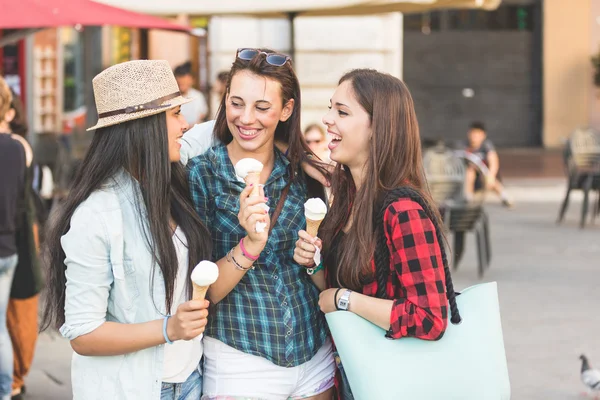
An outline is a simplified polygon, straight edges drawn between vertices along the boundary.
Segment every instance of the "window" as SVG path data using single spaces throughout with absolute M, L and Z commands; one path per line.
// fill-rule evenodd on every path
M 404 30 L 409 31 L 420 31 L 423 33 L 427 34 L 433 31 L 439 31 L 440 29 L 441 12 L 436 11 L 436 12 L 425 13 L 419 14 L 408 14 L 404 15 Z
M 63 48 L 64 70 L 64 105 L 63 110 L 66 112 L 74 111 L 84 106 L 84 92 L 83 55 L 82 33 L 72 28 L 63 28 L 61 31 Z
M 498 31 L 502 30 L 519 31 L 533 31 L 534 27 L 534 5 L 501 5 L 497 10 L 490 11 L 467 9 L 456 9 L 416 14 L 408 14 L 404 15 L 404 31 L 421 32 L 427 34 L 431 32 L 443 30 L 477 31 L 486 30 Z
M 501 6 L 497 9 L 493 11 L 473 10 L 451 10 L 447 12 L 448 18 L 448 30 L 492 30 L 533 31 L 533 5 L 523 6 L 507 5 Z

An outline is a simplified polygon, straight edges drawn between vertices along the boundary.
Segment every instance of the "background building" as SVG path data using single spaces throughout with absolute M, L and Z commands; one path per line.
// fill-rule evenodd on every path
M 369 16 L 335 17 L 296 17 L 293 24 L 287 18 L 213 17 L 198 15 L 163 15 L 179 22 L 206 29 L 207 34 L 201 38 L 180 33 L 111 27 L 76 29 L 72 28 L 48 29 L 0 52 L 0 70 L 24 96 L 35 131 L 50 130 L 78 134 L 94 117 L 90 98 L 92 77 L 106 66 L 129 59 L 144 58 L 167 59 L 173 67 L 188 59 L 192 61 L 198 87 L 209 99 L 213 116 L 219 101 L 211 91 L 216 75 L 230 66 L 236 50 L 241 47 L 266 47 L 293 54 L 303 93 L 303 126 L 320 121 L 339 77 L 350 68 L 372 67 L 403 78 L 411 89 L 415 100 L 423 137 L 451 142 L 463 138 L 469 122 L 475 119 L 486 122 L 496 145 L 503 147 L 559 147 L 574 128 L 590 125 L 600 130 L 600 103 L 593 83 L 591 57 L 598 53 L 600 40 L 600 0 L 504 0 L 497 10 L 450 10 L 404 15 L 393 13 Z M 138 0 L 129 0 L 123 7 L 138 4 Z

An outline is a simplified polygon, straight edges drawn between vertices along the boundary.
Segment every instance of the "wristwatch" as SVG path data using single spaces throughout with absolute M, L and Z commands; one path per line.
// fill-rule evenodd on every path
M 350 302 L 349 298 L 352 291 L 348 289 L 346 289 L 340 297 L 337 302 L 338 309 L 341 310 L 347 311 L 349 307 Z

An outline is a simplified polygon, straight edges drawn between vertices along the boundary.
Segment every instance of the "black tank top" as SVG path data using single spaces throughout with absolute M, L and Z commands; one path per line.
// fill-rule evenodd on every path
M 341 257 L 342 247 L 342 243 L 345 236 L 345 232 L 341 231 L 333 237 L 332 243 L 328 251 L 324 255 L 323 261 L 325 266 L 327 267 L 327 281 L 329 287 L 341 287 L 337 280 L 337 274 Z
M 25 149 L 22 144 L 12 138 L 10 134 L 0 134 L 0 257 L 3 258 L 11 256 L 17 253 L 16 239 L 15 235 L 19 210 L 23 207 L 23 199 L 26 163 Z

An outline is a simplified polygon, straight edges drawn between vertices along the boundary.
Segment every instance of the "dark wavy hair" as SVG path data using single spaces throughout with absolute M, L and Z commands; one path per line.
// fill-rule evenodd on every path
M 46 238 L 44 253 L 48 270 L 47 277 L 47 300 L 43 318 L 42 330 L 50 326 L 59 327 L 64 323 L 65 287 L 65 255 L 60 242 L 62 236 L 69 231 L 71 217 L 79 205 L 95 191 L 103 187 L 122 169 L 128 171 L 139 183 L 143 204 L 136 204 L 139 219 L 144 230 L 144 240 L 153 252 L 152 258 L 162 274 L 166 291 L 165 302 L 168 311 L 171 307 L 178 262 L 170 225 L 171 217 L 182 230 L 187 238 L 189 253 L 189 276 L 193 268 L 198 262 L 211 256 L 211 241 L 209 232 L 196 213 L 189 192 L 186 171 L 180 162 L 171 163 L 168 158 L 168 145 L 166 117 L 165 112 L 99 129 L 95 133 L 89 149 L 78 171 L 67 199 L 52 219 Z M 152 268 L 150 280 L 154 281 L 156 268 Z

